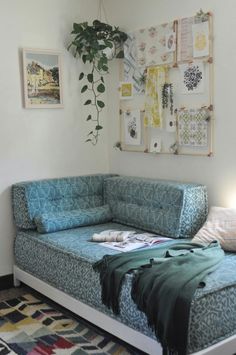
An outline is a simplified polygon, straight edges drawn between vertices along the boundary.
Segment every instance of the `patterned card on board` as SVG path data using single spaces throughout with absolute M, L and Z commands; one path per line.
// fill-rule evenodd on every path
M 135 33 L 137 49 L 137 58 L 139 66 L 144 66 L 161 65 L 169 63 L 173 63 L 174 59 L 174 52 L 168 52 L 166 45 L 166 40 L 169 34 L 173 34 L 174 28 L 174 22 L 171 22 L 160 25 L 138 30 Z
M 178 125 L 179 141 L 179 145 L 183 146 L 202 147 L 207 146 L 207 119 L 209 116 L 208 110 L 202 109 L 192 109 L 188 110 L 183 110 L 179 112 L 178 117 Z

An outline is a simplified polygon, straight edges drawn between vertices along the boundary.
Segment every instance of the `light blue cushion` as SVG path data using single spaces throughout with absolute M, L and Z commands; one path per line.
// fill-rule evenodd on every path
M 12 190 L 12 197 L 14 218 L 17 228 L 22 229 L 36 229 L 34 218 L 45 213 L 53 213 L 70 211 L 80 209 L 87 209 L 102 206 L 104 205 L 103 188 L 104 179 L 113 175 L 111 174 L 97 174 L 93 175 L 87 175 L 75 177 L 70 177 L 54 179 L 49 179 L 23 182 L 13 185 Z
M 98 224 L 107 222 L 111 221 L 112 217 L 109 206 L 105 205 L 99 207 L 87 209 L 80 209 L 68 211 L 51 213 L 44 213 L 34 218 L 35 223 L 37 227 L 38 233 L 47 233 L 84 226 Z
M 119 223 L 124 224 L 173 238 L 190 238 L 194 236 L 206 220 L 208 210 L 207 195 L 206 187 L 200 184 L 188 183 L 183 183 L 171 181 L 143 178 L 119 176 L 119 177 L 108 178 L 104 182 L 104 189 L 105 203 L 109 203 L 113 217 L 113 221 Z

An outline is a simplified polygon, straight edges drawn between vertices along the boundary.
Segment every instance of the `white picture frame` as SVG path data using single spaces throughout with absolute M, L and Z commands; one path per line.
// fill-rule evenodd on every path
M 62 78 L 62 53 L 59 51 L 44 49 L 23 48 L 23 68 L 24 90 L 24 108 L 64 108 L 63 101 Z

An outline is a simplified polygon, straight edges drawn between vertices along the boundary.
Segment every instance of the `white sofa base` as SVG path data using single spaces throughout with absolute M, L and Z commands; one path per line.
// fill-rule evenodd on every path
M 131 345 L 145 352 L 150 355 L 162 355 L 162 346 L 156 341 L 139 332 L 134 330 L 110 317 L 77 300 L 69 295 L 55 288 L 34 276 L 22 270 L 18 267 L 14 265 L 14 283 L 15 287 L 19 286 L 21 281 L 22 282 L 74 313 L 117 337 Z M 193 354 L 194 355 L 232 355 L 236 353 L 236 335 L 224 340 L 208 348 Z

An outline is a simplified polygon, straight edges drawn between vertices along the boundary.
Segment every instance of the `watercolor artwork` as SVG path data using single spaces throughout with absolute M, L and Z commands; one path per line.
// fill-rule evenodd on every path
M 63 107 L 62 89 L 61 66 L 61 53 L 46 50 L 23 49 L 24 88 L 25 100 L 25 108 L 59 108 Z

